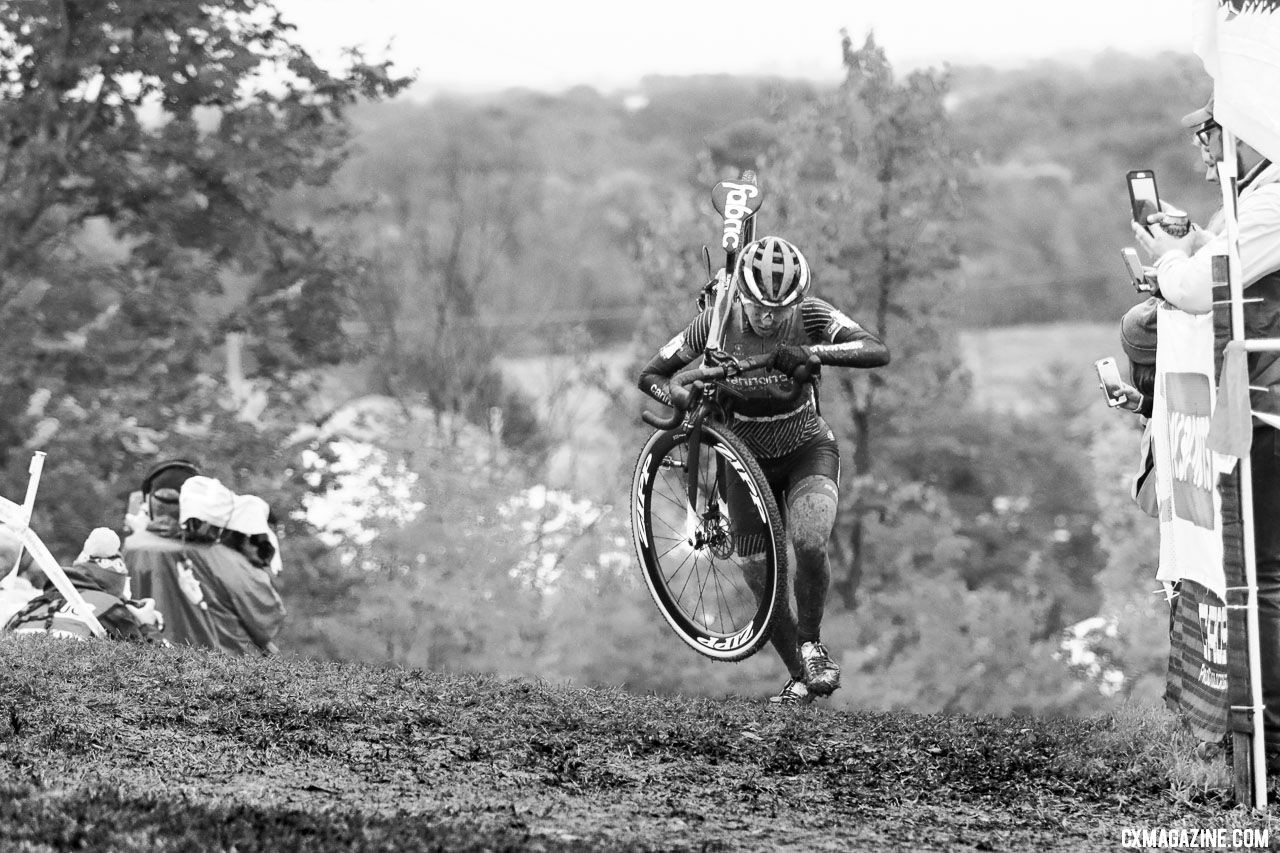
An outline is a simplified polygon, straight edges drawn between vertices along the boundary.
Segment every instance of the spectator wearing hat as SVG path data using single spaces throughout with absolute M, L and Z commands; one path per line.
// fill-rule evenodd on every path
M 1125 392 L 1125 400 L 1119 407 L 1136 413 L 1146 418 L 1152 417 L 1155 388 L 1156 332 L 1156 320 L 1159 307 L 1163 301 L 1158 297 L 1152 296 L 1128 310 L 1121 320 L 1121 346 L 1130 364 L 1130 380 L 1133 385 L 1123 384 L 1120 389 Z
M 1149 516 L 1158 517 L 1156 479 L 1150 475 L 1155 471 L 1150 419 L 1153 413 L 1155 391 L 1157 327 L 1157 314 L 1164 301 L 1155 295 L 1129 309 L 1121 319 L 1121 345 L 1130 365 L 1130 379 L 1132 384 L 1122 383 L 1119 389 L 1125 397 L 1118 407 L 1135 413 L 1146 419 L 1139 447 L 1139 465 L 1132 482 L 1131 497 Z
M 234 511 L 236 494 L 215 478 L 198 475 L 187 478 L 182 484 L 179 495 L 178 520 L 185 539 L 200 542 L 220 542 Z
M 256 566 L 269 569 L 273 575 L 278 575 L 282 568 L 278 539 L 271 525 L 272 514 L 268 502 L 255 495 L 236 495 L 234 501 L 231 517 L 226 526 L 230 536 L 228 544 L 241 553 Z
M 1261 296 L 1269 301 L 1280 270 L 1280 164 L 1274 164 L 1244 140 L 1237 140 L 1239 250 L 1242 268 L 1242 283 L 1251 297 Z M 1193 225 L 1185 236 L 1175 237 L 1162 228 L 1161 214 L 1154 216 L 1149 230 L 1134 222 L 1134 238 L 1154 259 L 1155 276 L 1160 294 L 1174 306 L 1190 313 L 1207 313 L 1212 309 L 1213 295 L 1212 257 L 1227 254 L 1226 236 L 1212 222 L 1208 230 Z M 1223 157 L 1222 128 L 1213 117 L 1211 102 L 1182 118 L 1182 124 L 1193 133 L 1203 160 L 1211 166 Z M 1248 337 L 1280 337 L 1280 314 L 1280 303 L 1247 316 Z M 1251 379 L 1266 379 L 1265 386 L 1280 385 L 1280 359 L 1273 354 L 1261 359 L 1260 375 Z M 1280 415 L 1280 393 L 1259 392 L 1254 408 Z M 1206 177 L 1217 177 L 1211 167 Z
M 107 528 L 96 528 L 88 536 L 80 554 L 72 565 L 64 569 L 65 575 L 90 608 L 109 639 L 162 643 L 163 618 L 152 599 L 133 600 L 130 578 L 122 556 L 119 535 Z M 67 602 L 51 581 L 47 581 L 43 590 L 7 620 L 4 630 L 15 635 L 37 634 L 86 641 L 93 636 L 90 626 Z
M 173 537 L 179 535 L 179 501 L 181 485 L 188 479 L 201 473 L 197 464 L 189 459 L 172 458 L 154 464 L 143 478 L 138 496 L 138 508 L 126 514 L 125 525 L 128 532 L 145 529 L 162 536 Z
M 1280 522 L 1280 447 L 1275 428 L 1280 425 L 1280 353 L 1249 353 L 1247 358 L 1251 408 L 1254 414 L 1251 452 L 1251 475 L 1265 735 L 1270 763 L 1280 764 Z M 1244 289 L 1244 336 L 1248 339 L 1280 338 L 1280 169 L 1244 139 L 1237 139 L 1237 219 L 1241 282 Z M 1134 238 L 1152 257 L 1159 294 L 1172 305 L 1187 312 L 1203 314 L 1213 310 L 1213 258 L 1228 255 L 1228 243 L 1218 214 L 1207 229 L 1193 227 L 1184 237 L 1174 237 L 1155 220 L 1148 231 L 1134 223 Z M 1206 177 L 1217 178 L 1213 166 L 1224 156 L 1223 129 L 1216 120 L 1212 102 L 1182 118 L 1182 125 L 1192 132 L 1209 171 Z
M 273 553 L 259 546 L 267 541 L 264 532 L 269 512 L 266 502 L 251 496 L 238 496 L 218 480 L 201 474 L 185 478 L 179 490 L 178 537 L 162 537 L 149 530 L 137 531 L 126 541 L 125 558 L 140 590 L 155 597 L 166 616 L 166 635 L 171 642 L 219 649 L 236 654 L 270 654 L 277 651 L 273 641 L 283 625 L 286 609 L 273 584 L 269 567 Z

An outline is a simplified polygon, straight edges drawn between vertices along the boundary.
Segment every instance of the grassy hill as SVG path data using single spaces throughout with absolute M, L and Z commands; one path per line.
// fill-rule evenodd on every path
M 1133 827 L 1263 827 L 1268 817 L 1230 808 L 1223 796 L 1187 775 L 1170 721 L 1153 713 L 1085 720 L 840 713 L 820 706 L 786 711 L 731 697 L 718 701 L 670 699 L 470 675 L 382 669 L 292 659 L 240 660 L 192 649 L 0 639 L 0 837 L 6 850 L 664 850 L 1092 850 L 1120 848 L 1122 829 Z

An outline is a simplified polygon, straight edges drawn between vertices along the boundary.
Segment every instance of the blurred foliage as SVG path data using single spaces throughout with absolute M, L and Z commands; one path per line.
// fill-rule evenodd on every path
M 1119 249 L 1132 243 L 1125 173 L 1133 169 L 1155 169 L 1161 197 L 1190 211 L 1196 221 L 1205 222 L 1220 202 L 1216 186 L 1205 182 L 1203 168 L 1179 117 L 1204 104 L 1211 92 L 1211 81 L 1192 53 L 1137 57 L 1107 51 L 1084 67 L 1048 62 L 1020 70 L 956 69 L 950 106 L 959 138 L 979 155 L 976 179 L 968 196 L 963 245 L 965 284 L 958 293 L 959 318 L 969 326 L 1002 325 L 1064 319 L 1113 320 L 1135 301 L 1120 264 Z
M 323 243 L 308 226 L 276 209 L 277 198 L 295 186 L 327 182 L 351 152 L 347 111 L 360 100 L 392 96 L 410 81 L 354 53 L 342 73 L 324 71 L 299 47 L 269 1 L 122 0 L 115 2 L 0 2 L 0 133 L 6 141 L 0 175 L 0 350 L 6 368 L 0 380 L 0 461 L 7 484 L 22 483 L 31 449 L 50 453 L 38 501 L 38 524 L 55 553 L 69 560 L 92 526 L 118 526 L 126 494 L 159 456 L 191 454 L 234 489 L 258 492 L 287 516 L 304 488 L 290 437 L 307 410 L 316 367 L 344 357 L 345 274 L 352 260 Z M 248 380 L 272 405 L 252 411 L 220 381 L 216 348 L 233 328 L 248 332 Z
M 881 337 L 893 354 L 892 368 L 874 371 L 832 370 L 823 378 L 824 409 L 833 419 L 852 462 L 843 472 L 845 495 L 837 535 L 838 566 L 832 587 L 848 607 L 854 606 L 858 587 L 867 569 L 865 523 L 876 497 L 904 485 L 903 474 L 886 461 L 919 453 L 921 424 L 964 404 L 968 386 L 951 329 L 938 311 L 952 287 L 958 262 L 957 223 L 963 214 L 960 191 L 968 179 L 969 154 L 957 146 L 944 103 L 947 82 L 941 74 L 919 72 L 897 80 L 883 50 L 870 35 L 857 50 L 847 33 L 843 38 L 845 81 L 831 94 L 780 117 L 782 132 L 774 166 L 767 170 L 779 187 L 773 228 L 785 233 L 813 258 L 817 292 Z M 900 446 L 884 454 L 887 441 Z

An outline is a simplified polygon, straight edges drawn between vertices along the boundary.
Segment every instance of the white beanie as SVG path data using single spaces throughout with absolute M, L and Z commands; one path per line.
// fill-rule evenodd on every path
M 268 534 L 270 530 L 268 524 L 269 506 L 265 500 L 255 495 L 237 495 L 234 499 L 233 509 L 229 519 L 225 525 L 226 529 L 238 532 L 249 536 L 261 534 Z
M 93 529 L 85 541 L 81 553 L 75 562 L 82 562 L 97 558 L 119 558 L 121 548 L 121 540 L 116 532 L 108 528 L 99 527 Z
M 182 484 L 179 495 L 179 521 L 184 524 L 189 518 L 204 521 L 217 527 L 226 527 L 234 509 L 235 494 L 218 480 L 210 477 L 197 475 L 189 478 Z

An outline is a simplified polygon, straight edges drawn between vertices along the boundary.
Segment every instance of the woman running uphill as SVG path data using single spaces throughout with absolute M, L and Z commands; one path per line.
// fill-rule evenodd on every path
M 790 675 L 785 687 L 769 701 L 781 705 L 807 704 L 817 696 L 827 696 L 840 686 L 840 670 L 821 641 L 820 630 L 830 578 L 827 544 L 836 518 L 840 462 L 834 433 L 818 414 L 812 386 L 794 402 L 783 402 L 795 371 L 815 356 L 824 365 L 870 368 L 888 364 L 890 355 L 882 342 L 824 300 L 809 295 L 812 277 L 806 260 L 793 244 L 771 235 L 744 246 L 733 274 L 737 292 L 724 332 L 723 351 L 739 359 L 772 351 L 773 365 L 726 379 L 743 397 L 735 401 L 731 427 L 757 457 L 781 508 L 797 558 L 793 581 L 797 613 L 792 612 L 789 597 L 785 595 L 770 640 Z M 701 355 L 711 330 L 710 307 L 657 353 L 641 371 L 639 387 L 655 399 L 671 405 L 670 378 Z M 759 594 L 760 582 L 752 574 L 763 569 L 763 540 L 753 547 L 749 530 L 734 532 L 748 585 Z

